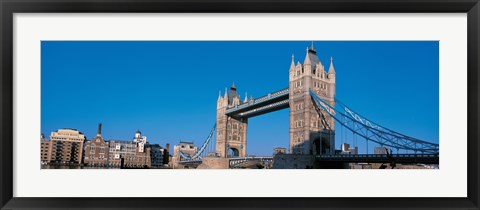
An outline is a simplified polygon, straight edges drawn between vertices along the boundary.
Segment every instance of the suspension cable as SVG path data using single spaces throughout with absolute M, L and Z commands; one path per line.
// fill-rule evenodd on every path
M 317 105 L 323 109 L 328 114 L 338 122 L 342 123 L 346 128 L 350 130 L 355 134 L 362 136 L 364 138 L 376 143 L 386 145 L 395 148 L 400 148 L 413 150 L 418 151 L 422 151 L 432 153 L 438 153 L 438 144 L 423 141 L 401 134 L 397 132 L 390 132 L 390 130 L 374 125 L 369 121 L 365 117 L 364 119 L 360 118 L 357 114 L 352 112 L 355 118 L 350 117 L 334 108 L 315 94 L 311 89 L 310 94 L 313 99 Z M 349 119 L 352 124 L 353 128 L 349 127 L 335 116 L 336 112 L 342 116 Z M 369 130 L 374 135 L 369 136 L 365 136 L 365 130 Z M 412 149 L 412 143 L 423 145 L 421 148 L 416 147 Z M 357 141 L 356 136 L 354 134 L 354 141 Z M 372 136 L 376 139 L 371 139 Z

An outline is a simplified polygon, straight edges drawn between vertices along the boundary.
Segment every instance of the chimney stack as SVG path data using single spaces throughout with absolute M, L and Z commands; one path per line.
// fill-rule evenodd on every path
M 100 122 L 98 125 L 98 130 L 97 135 L 99 135 L 100 137 L 101 133 L 101 129 L 102 125 Z

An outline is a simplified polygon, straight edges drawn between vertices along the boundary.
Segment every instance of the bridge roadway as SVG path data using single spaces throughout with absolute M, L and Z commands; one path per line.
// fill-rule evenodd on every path
M 316 155 L 314 160 L 320 163 L 324 162 L 353 163 L 389 163 L 393 161 L 385 154 L 360 154 L 356 155 L 352 154 L 338 154 L 336 155 Z M 393 160 L 397 163 L 402 163 L 406 164 L 410 163 L 415 164 L 439 164 L 439 154 L 393 154 Z M 235 168 L 239 165 L 248 161 L 258 160 L 259 161 L 273 163 L 273 156 L 252 156 L 250 157 L 243 157 L 229 158 L 229 162 L 230 168 Z M 181 161 L 178 163 L 185 165 L 198 165 L 202 163 L 202 159 L 196 159 L 198 160 Z
M 235 168 L 242 164 L 247 162 L 256 160 L 258 161 L 272 163 L 273 161 L 273 157 L 271 156 L 252 156 L 248 157 L 245 157 L 229 158 L 229 162 L 230 168 Z
M 271 156 L 250 156 L 248 157 L 238 157 L 228 158 L 230 167 L 233 168 L 243 163 L 256 160 L 264 162 L 273 162 L 273 157 Z M 189 160 L 179 161 L 178 163 L 183 165 L 187 165 L 194 166 L 199 165 L 202 163 L 202 159 L 197 159 L 193 160 Z
M 338 154 L 336 155 L 317 155 L 315 158 L 316 161 L 323 162 L 338 162 L 359 163 L 388 163 L 393 161 L 385 154 L 360 154 L 356 155 L 350 154 Z M 392 156 L 394 161 L 397 163 L 409 163 L 430 164 L 439 164 L 439 154 L 393 154 Z
M 237 119 L 244 118 L 244 119 L 256 116 L 275 111 L 287 108 L 289 108 L 289 87 L 266 95 L 255 99 L 251 102 L 246 102 L 231 108 L 227 109 L 225 114 Z

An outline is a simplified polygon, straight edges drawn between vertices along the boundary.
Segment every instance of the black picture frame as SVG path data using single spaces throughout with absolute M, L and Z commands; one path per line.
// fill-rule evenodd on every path
M 96 0 L 83 1 L 72 0 L 0 0 L 1 18 L 1 54 L 0 58 L 1 68 L 1 97 L 0 162 L 0 203 L 1 209 L 168 209 L 334 209 L 479 209 L 479 146 L 478 142 L 480 130 L 478 126 L 479 112 L 478 96 L 479 92 L 479 20 L 480 6 L 478 0 L 364 0 L 258 0 L 254 1 L 240 0 L 223 1 L 217 0 Z M 214 13 L 285 13 L 408 13 L 467 13 L 468 43 L 468 159 L 467 167 L 468 179 L 467 197 L 463 198 L 272 198 L 149 198 L 38 198 L 13 197 L 13 113 L 14 108 L 13 99 L 13 13 L 126 13 L 201 13 L 205 12 Z

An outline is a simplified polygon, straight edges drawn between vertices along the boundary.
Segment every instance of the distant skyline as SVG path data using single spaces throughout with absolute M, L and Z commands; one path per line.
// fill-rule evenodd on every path
M 288 87 L 288 73 L 293 53 L 295 62 L 303 63 L 306 49 L 311 41 L 41 41 L 41 130 L 48 138 L 52 132 L 62 128 L 74 128 L 85 134 L 89 140 L 95 136 L 98 123 L 102 123 L 102 136 L 107 140 L 131 140 L 138 129 L 152 143 L 176 145 L 180 141 L 189 141 L 200 147 L 215 123 L 216 103 L 220 91 L 222 95 L 234 83 L 243 102 L 246 93 L 255 98 Z M 314 41 L 318 56 L 327 71 L 332 57 L 336 73 L 336 97 L 355 111 L 381 125 L 410 136 L 423 140 L 438 143 L 439 137 L 439 50 L 437 41 Z M 249 119 L 247 131 L 247 155 L 272 155 L 274 147 L 289 147 L 289 110 L 286 109 Z M 341 139 L 343 132 L 348 132 L 336 124 L 336 149 L 344 142 L 353 143 L 353 139 Z M 359 141 L 360 152 L 364 152 L 364 140 Z M 369 146 L 370 153 L 374 146 Z

